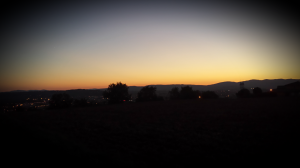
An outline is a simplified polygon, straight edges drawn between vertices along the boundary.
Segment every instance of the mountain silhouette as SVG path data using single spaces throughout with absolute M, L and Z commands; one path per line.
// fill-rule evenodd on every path
M 179 87 L 190 86 L 195 90 L 205 91 L 208 90 L 214 91 L 217 90 L 240 90 L 239 82 L 234 82 L 226 81 L 227 82 L 223 82 L 210 85 L 148 85 L 151 86 L 155 86 L 157 89 L 157 91 L 161 91 L 170 90 L 175 87 Z M 250 89 L 250 88 L 259 87 L 263 89 L 263 90 L 267 90 L 277 88 L 277 86 L 284 85 L 295 82 L 300 80 L 300 79 L 274 79 L 272 80 L 267 79 L 263 80 L 256 80 L 240 81 L 240 82 L 244 82 L 244 87 Z M 141 87 L 137 88 L 136 86 L 135 88 L 131 90 L 143 88 Z M 130 87 L 129 90 L 131 89 Z
M 39 90 L 28 90 L 30 91 L 23 90 L 19 90 L 8 92 L 0 92 L 0 101 L 5 102 L 22 102 L 28 98 L 50 98 L 53 94 L 57 94 L 65 92 L 74 98 L 80 98 L 92 96 L 102 96 L 104 90 L 108 88 L 104 88 L 102 89 L 80 89 L 60 91 Z M 170 90 L 175 87 L 182 88 L 180 87 L 190 86 L 193 90 L 206 91 L 222 91 L 230 90 L 231 93 L 237 93 L 240 89 L 239 82 L 234 82 L 227 81 L 210 85 L 188 85 L 184 84 L 162 85 L 147 85 L 150 86 L 156 87 L 157 94 L 160 96 L 167 96 Z M 300 79 L 274 79 L 270 80 L 268 79 L 262 80 L 258 80 L 252 79 L 254 80 L 243 81 L 239 81 L 244 83 L 244 88 L 249 89 L 257 87 L 261 88 L 263 92 L 267 91 L 271 89 L 275 89 L 279 86 L 282 86 L 299 81 Z M 132 97 L 136 97 L 137 93 L 144 87 L 142 86 L 129 86 L 128 92 L 134 96 Z
M 215 90 L 240 90 L 239 82 L 244 82 L 244 87 L 250 89 L 250 88 L 259 87 L 265 90 L 274 89 L 278 87 L 276 86 L 280 86 L 295 82 L 300 81 L 300 79 L 272 79 L 258 80 L 254 79 L 252 80 L 236 82 L 227 81 L 214 84 L 210 85 L 202 85 L 182 84 L 161 85 L 146 85 L 156 87 L 157 92 L 158 91 L 169 91 L 173 88 L 176 87 L 180 88 L 186 86 L 190 86 L 195 90 L 205 91 L 208 90 L 214 91 Z M 74 92 L 87 92 L 91 93 L 93 91 L 103 91 L 107 89 L 107 88 L 98 89 L 94 88 L 92 89 L 85 89 L 65 90 L 68 92 L 72 92 L 71 94 Z M 141 90 L 144 86 L 129 86 L 129 92 L 137 92 Z M 16 90 L 10 92 L 27 92 L 31 91 L 38 92 L 39 90 L 29 90 L 30 91 L 22 90 Z M 51 91 L 49 90 L 41 90 L 39 91 Z M 61 91 L 57 91 L 55 92 L 59 92 Z

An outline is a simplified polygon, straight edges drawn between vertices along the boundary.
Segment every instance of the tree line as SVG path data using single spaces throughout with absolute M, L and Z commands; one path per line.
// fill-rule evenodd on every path
M 194 90 L 189 86 L 185 86 L 180 89 L 177 87 L 172 88 L 169 92 L 169 96 L 170 100 L 185 99 L 200 99 L 198 98 L 211 99 L 218 98 L 218 96 L 215 92 L 211 91 L 200 92 L 199 90 Z M 107 90 L 105 90 L 103 94 L 104 98 L 108 99 L 110 103 L 118 103 L 122 102 L 127 101 L 133 97 L 128 93 L 128 87 L 127 85 L 120 82 L 116 83 L 118 84 L 110 84 Z M 137 95 L 136 102 L 155 101 L 160 101 L 165 99 L 161 96 L 156 95 L 156 87 L 150 86 L 145 86 L 139 91 Z
M 194 90 L 189 86 L 185 86 L 180 88 L 176 87 L 172 88 L 169 92 L 169 100 L 196 99 L 217 99 L 219 96 L 213 91 L 207 91 L 201 92 L 198 90 Z M 120 82 L 110 84 L 107 89 L 103 93 L 103 97 L 108 103 L 112 104 L 132 101 L 132 95 L 128 91 L 129 87 L 127 85 Z M 73 100 L 67 93 L 61 93 L 59 94 L 54 94 L 51 98 L 50 104 L 50 108 L 62 108 L 69 107 L 73 104 L 75 106 L 88 106 L 87 100 L 83 98 L 79 100 L 77 99 Z M 137 102 L 156 101 L 161 101 L 165 99 L 161 96 L 156 95 L 156 87 L 150 86 L 145 86 L 138 92 L 137 97 L 135 101 Z M 253 88 L 253 93 L 252 95 L 248 89 L 242 89 L 235 95 L 240 98 L 251 97 L 269 96 L 268 93 L 263 93 L 259 87 Z
M 199 90 L 194 90 L 189 86 L 185 86 L 180 88 L 176 87 L 172 88 L 169 92 L 169 100 L 190 99 L 197 99 L 201 98 L 206 99 L 214 99 L 219 97 L 215 92 L 211 91 L 200 92 Z M 128 91 L 129 87 L 127 85 L 120 82 L 110 84 L 107 89 L 103 93 L 103 98 L 108 101 L 108 103 L 112 104 L 132 101 L 132 95 Z M 79 100 L 77 99 L 73 100 L 67 93 L 56 94 L 52 95 L 49 106 L 52 108 L 62 108 L 69 107 L 73 104 L 75 106 L 87 106 L 87 100 L 83 98 Z M 156 87 L 150 86 L 145 86 L 139 91 L 135 100 L 136 102 L 157 101 L 161 101 L 165 99 L 161 96 L 156 95 Z
M 277 96 L 275 92 L 263 92 L 261 88 L 257 87 L 256 86 L 253 90 L 253 91 L 252 95 L 251 93 L 248 89 L 244 88 L 240 90 L 240 91 L 236 93 L 236 96 L 239 98 L 243 98 L 258 97 L 273 97 Z

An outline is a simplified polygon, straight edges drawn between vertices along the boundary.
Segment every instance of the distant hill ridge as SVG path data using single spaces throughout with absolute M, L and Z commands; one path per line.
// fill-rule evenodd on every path
M 224 81 L 226 82 L 222 82 L 210 85 L 192 85 L 182 84 L 162 85 L 147 85 L 150 86 L 155 86 L 157 89 L 157 91 L 163 91 L 170 90 L 175 87 L 179 87 L 178 88 L 186 86 L 191 86 L 194 90 L 198 90 L 203 91 L 209 90 L 213 91 L 218 90 L 240 90 L 240 86 L 239 84 L 240 82 L 236 82 Z M 272 80 L 268 79 L 262 80 L 258 80 L 252 79 L 254 80 L 242 81 L 241 82 L 244 82 L 244 87 L 248 89 L 256 87 L 260 87 L 262 89 L 267 90 L 277 88 L 277 86 L 281 86 L 284 85 L 298 81 L 300 81 L 300 79 L 274 79 Z M 129 87 L 129 90 L 133 91 L 137 91 L 143 87 Z
M 20 90 L 8 92 L 0 92 L 0 102 L 4 103 L 5 102 L 24 102 L 28 98 L 50 98 L 54 94 L 61 93 L 65 92 L 74 98 L 77 98 L 93 96 L 101 96 L 106 88 L 104 89 L 85 89 L 63 90 L 30 90 L 28 91 Z M 180 88 L 184 86 L 190 86 L 194 89 L 192 90 L 206 91 L 208 90 L 213 91 L 230 90 L 231 93 L 235 93 L 240 90 L 239 82 L 223 82 L 210 85 L 187 85 L 183 84 L 163 85 L 147 85 L 150 86 L 154 86 L 157 88 L 157 92 L 161 95 L 166 95 L 172 88 L 176 87 Z M 254 80 L 244 81 L 244 88 L 250 89 L 256 87 L 260 87 L 264 91 L 277 88 L 277 86 L 281 86 L 295 82 L 300 80 L 298 79 L 276 79 L 272 80 Z M 129 94 L 136 95 L 140 91 L 143 86 L 129 86 Z
M 240 82 L 236 82 L 227 81 L 209 85 L 201 85 L 185 84 L 181 84 L 161 85 L 146 85 L 149 86 L 153 86 L 157 88 L 157 91 L 168 91 L 175 87 L 181 88 L 182 87 L 187 86 L 191 86 L 194 90 L 198 90 L 203 91 L 210 90 L 214 91 L 215 90 L 239 90 L 240 88 L 239 84 Z M 278 87 L 276 86 L 280 86 L 284 85 L 298 81 L 300 81 L 300 79 L 272 79 L 258 80 L 254 79 L 252 80 L 244 81 L 240 81 L 244 83 L 244 87 L 248 89 L 256 87 L 259 87 L 263 89 L 273 89 Z M 72 91 L 70 92 L 79 91 L 103 91 L 107 88 L 99 89 L 94 88 L 92 89 L 79 89 L 65 90 L 68 91 Z M 138 91 L 144 86 L 129 86 L 129 92 L 133 92 Z M 47 91 L 55 91 L 53 90 L 27 90 L 29 91 L 23 90 L 16 90 L 10 92 L 28 92 Z M 58 91 L 59 92 L 62 90 Z

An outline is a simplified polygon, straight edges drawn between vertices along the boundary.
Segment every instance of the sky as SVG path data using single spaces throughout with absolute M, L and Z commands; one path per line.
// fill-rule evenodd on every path
M 4 8 L 8 9 L 5 13 L 1 13 L 3 17 L 3 26 L 0 30 L 1 39 L 0 76 L 0 92 L 16 90 L 57 90 L 107 88 L 109 84 L 119 82 L 125 83 L 129 86 L 142 86 L 154 84 L 185 84 L 208 85 L 226 81 L 238 82 L 254 79 L 300 79 L 299 34 L 299 22 L 294 11 L 287 8 L 294 4 L 265 4 L 252 2 L 247 4 L 227 3 L 210 3 L 202 1 L 153 1 L 149 2 L 117 1 L 103 1 L 80 3 L 47 3 L 5 4 Z

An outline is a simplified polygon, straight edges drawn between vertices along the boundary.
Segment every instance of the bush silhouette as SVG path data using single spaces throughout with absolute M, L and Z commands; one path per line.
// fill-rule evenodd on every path
M 103 92 L 103 97 L 109 99 L 109 103 L 120 103 L 129 100 L 130 96 L 128 93 L 128 86 L 125 84 L 121 84 L 123 83 L 119 82 L 116 84 L 113 83 L 108 86 L 108 89 Z
M 200 96 L 197 94 L 200 94 L 199 91 L 193 91 L 192 87 L 188 86 L 184 86 L 186 87 L 181 87 L 180 94 L 180 98 L 183 99 L 196 99 Z
M 256 96 L 259 96 L 263 94 L 261 93 L 263 93 L 261 88 L 257 87 L 256 86 L 253 90 L 253 94 Z
M 70 107 L 72 102 L 72 98 L 66 93 L 59 93 L 61 94 L 56 94 L 52 95 L 51 99 L 50 100 L 50 105 L 49 103 L 50 108 L 63 108 Z
M 171 100 L 175 100 L 180 98 L 180 95 L 178 87 L 175 87 L 170 90 L 172 91 L 169 91 L 170 97 Z
M 156 88 L 151 86 L 147 86 L 143 87 L 138 93 L 138 96 L 136 101 L 140 102 L 145 101 L 150 101 L 157 100 L 158 97 L 157 96 L 155 92 L 156 92 Z
M 172 91 L 169 91 L 170 99 L 170 100 L 183 99 L 198 99 L 201 95 L 200 91 L 196 90 L 195 92 L 192 88 L 193 87 L 187 86 L 181 87 L 181 90 L 179 91 L 178 87 L 175 87 L 170 90 Z
M 237 97 L 243 98 L 246 97 L 250 97 L 250 95 L 251 95 L 249 90 L 244 88 L 245 89 L 241 89 L 237 94 L 236 92 Z
M 202 98 L 205 99 L 215 99 L 219 97 L 214 91 L 204 91 L 206 92 L 202 92 Z

